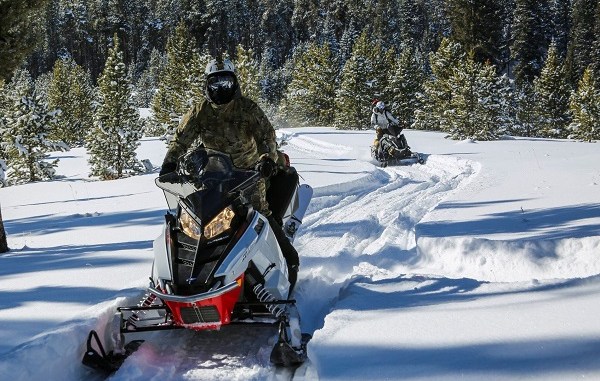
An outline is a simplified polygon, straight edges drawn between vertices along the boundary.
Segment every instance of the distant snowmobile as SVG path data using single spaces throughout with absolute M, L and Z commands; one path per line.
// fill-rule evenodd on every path
M 271 362 L 279 366 L 296 366 L 307 359 L 306 346 L 311 335 L 301 333 L 299 314 L 294 300 L 290 298 L 290 284 L 287 264 L 267 218 L 253 208 L 249 198 L 260 177 L 259 171 L 234 168 L 231 158 L 226 154 L 213 150 L 198 148 L 180 160 L 177 171 L 156 178 L 156 183 L 165 193 L 169 210 L 165 217 L 163 233 L 154 241 L 154 260 L 147 294 L 138 306 L 119 307 L 115 317 L 115 328 L 110 339 L 111 351 L 107 353 L 95 331 L 90 332 L 87 342 L 87 350 L 82 361 L 85 365 L 110 372 L 117 370 L 126 357 L 138 348 L 142 341 L 137 340 L 124 345 L 124 333 L 181 328 L 196 330 L 218 330 L 221 326 L 236 323 L 265 323 L 279 325 L 279 338 L 271 353 Z M 267 199 L 275 217 L 282 220 L 285 234 L 292 243 L 312 196 L 312 188 L 304 184 L 299 186 L 298 175 L 288 161 L 286 169 L 271 177 Z
M 424 163 L 424 159 L 421 154 L 411 151 L 408 145 L 404 134 L 400 133 L 395 136 L 387 129 L 376 128 L 376 138 L 373 145 L 371 147 L 371 156 L 376 160 L 380 162 L 382 167 L 386 167 L 388 165 L 404 165 L 417 163 L 422 164 Z

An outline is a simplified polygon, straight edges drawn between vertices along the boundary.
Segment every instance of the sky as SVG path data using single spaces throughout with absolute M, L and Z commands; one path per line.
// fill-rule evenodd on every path
M 597 143 L 510 137 L 491 142 L 448 140 L 443 133 L 405 130 L 409 145 L 427 158 L 425 164 L 381 167 L 370 156 L 373 131 L 344 131 L 327 128 L 301 128 L 276 131 L 288 143 L 282 147 L 301 176 L 301 182 L 313 186 L 314 195 L 295 242 L 302 262 L 295 294 L 304 331 L 314 336 L 308 345 L 309 360 L 296 370 L 272 368 L 268 358 L 276 337 L 275 329 L 231 325 L 210 333 L 181 330 L 136 334 L 147 341 L 108 380 L 561 380 L 600 379 L 600 169 L 600 150 Z M 130 178 L 103 182 L 88 178 L 87 153 L 81 148 L 51 154 L 60 160 L 56 180 L 0 189 L 0 204 L 11 251 L 0 255 L 0 380 L 97 380 L 106 379 L 81 365 L 87 334 L 92 329 L 107 335 L 116 306 L 136 304 L 143 297 L 152 265 L 152 241 L 159 235 L 166 207 L 163 194 L 153 183 L 167 148 L 159 138 L 145 138 L 138 150 L 138 159 L 149 159 L 156 171 Z

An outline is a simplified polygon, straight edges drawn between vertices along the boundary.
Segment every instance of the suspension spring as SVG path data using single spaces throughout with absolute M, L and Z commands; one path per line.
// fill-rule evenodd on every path
M 264 303 L 269 312 L 273 314 L 277 319 L 285 312 L 285 308 L 277 304 L 269 303 L 277 300 L 273 296 L 262 284 L 258 283 L 253 287 L 253 291 L 256 295 L 259 301 Z
M 147 307 L 151 306 L 154 302 L 157 296 L 151 293 L 146 293 L 143 298 L 138 304 L 139 307 Z M 146 314 L 147 311 L 142 310 L 142 311 L 137 310 L 139 311 L 133 311 L 133 312 L 128 318 L 126 322 L 135 326 L 138 321 L 140 320 L 140 314 Z

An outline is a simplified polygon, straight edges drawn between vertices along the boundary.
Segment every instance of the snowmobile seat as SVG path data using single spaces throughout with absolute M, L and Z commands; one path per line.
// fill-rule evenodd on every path
M 280 222 L 284 216 L 288 206 L 292 201 L 295 190 L 299 183 L 299 176 L 293 167 L 290 167 L 285 170 L 281 170 L 275 175 L 268 180 L 268 185 L 266 197 L 270 208 L 276 221 Z

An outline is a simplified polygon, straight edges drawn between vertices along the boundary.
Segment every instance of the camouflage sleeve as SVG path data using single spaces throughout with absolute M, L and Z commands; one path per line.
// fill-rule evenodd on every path
M 175 163 L 179 157 L 187 151 L 190 146 L 197 138 L 200 133 L 200 128 L 198 128 L 198 116 L 200 108 L 197 104 L 187 112 L 183 117 L 169 145 L 164 161 L 164 163 L 170 162 L 171 163 Z
M 257 145 L 259 157 L 266 153 L 274 161 L 278 160 L 276 137 L 275 130 L 261 108 L 256 103 L 252 102 L 251 108 L 252 106 L 251 112 L 256 122 L 256 127 L 253 132 Z

